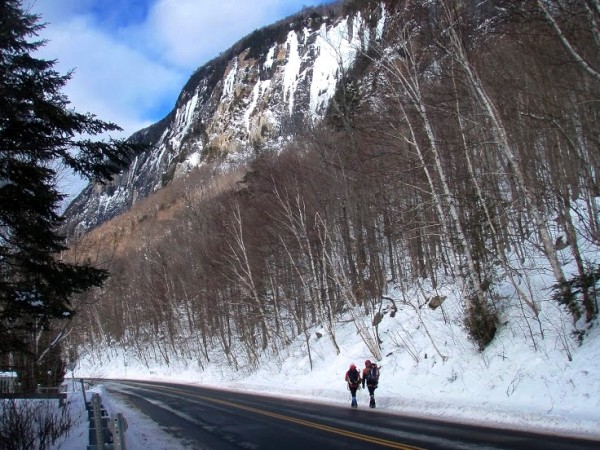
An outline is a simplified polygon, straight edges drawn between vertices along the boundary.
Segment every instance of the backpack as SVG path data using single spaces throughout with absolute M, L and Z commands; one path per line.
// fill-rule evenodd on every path
M 379 375 L 380 374 L 379 369 L 376 364 L 371 364 L 371 365 L 368 372 L 366 377 L 367 383 L 372 384 L 376 384 L 378 383 Z
M 349 383 L 353 385 L 358 384 L 360 375 L 357 369 L 352 369 L 348 371 L 348 375 Z

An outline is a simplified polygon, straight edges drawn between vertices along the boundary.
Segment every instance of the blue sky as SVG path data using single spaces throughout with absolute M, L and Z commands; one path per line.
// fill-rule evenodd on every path
M 115 137 L 124 137 L 160 119 L 171 110 L 181 89 L 194 70 L 229 47 L 241 38 L 254 30 L 297 12 L 303 7 L 332 2 L 326 0 L 36 0 L 23 0 L 23 7 L 39 15 L 47 25 L 39 36 L 49 41 L 40 52 L 41 57 L 57 60 L 56 69 L 62 74 L 74 69 L 73 77 L 64 91 L 77 111 L 95 113 L 100 119 L 115 122 L 125 130 Z

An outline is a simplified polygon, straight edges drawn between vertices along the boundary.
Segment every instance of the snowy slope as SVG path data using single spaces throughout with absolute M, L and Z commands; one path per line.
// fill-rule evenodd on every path
M 378 407 L 383 411 L 420 416 L 431 416 L 445 420 L 488 424 L 493 426 L 537 430 L 553 433 L 600 438 L 600 330 L 594 326 L 580 346 L 568 335 L 564 312 L 551 301 L 540 302 L 544 315 L 544 338 L 536 337 L 535 346 L 525 330 L 523 321 L 516 318 L 505 325 L 490 346 L 480 353 L 460 325 L 461 306 L 450 287 L 444 305 L 434 311 L 427 307 L 418 308 L 420 294 L 410 291 L 404 296 L 398 291 L 392 291 L 398 311 L 392 318 L 390 305 L 384 305 L 385 317 L 379 327 L 383 355 L 380 385 L 376 392 Z M 211 363 L 202 370 L 192 361 L 175 361 L 169 366 L 143 365 L 131 355 L 112 349 L 103 355 L 86 355 L 75 372 L 75 377 L 94 377 L 166 380 L 269 393 L 273 395 L 307 398 L 326 403 L 349 404 L 349 395 L 344 382 L 344 374 L 351 362 L 362 368 L 364 359 L 373 359 L 348 316 L 337 321 L 336 337 L 342 353 L 336 354 L 331 341 L 325 336 L 319 337 L 320 328 L 312 330 L 310 342 L 314 362 L 311 370 L 305 342 L 299 338 L 283 354 L 263 356 L 258 370 L 233 371 L 226 366 L 218 352 L 211 356 Z M 358 394 L 359 407 L 367 407 L 367 392 Z M 137 414 L 120 403 L 119 408 L 133 415 Z

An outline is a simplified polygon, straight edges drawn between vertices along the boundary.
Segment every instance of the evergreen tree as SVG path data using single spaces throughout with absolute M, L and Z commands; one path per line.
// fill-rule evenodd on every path
M 139 146 L 122 140 L 94 141 L 88 137 L 120 129 L 117 125 L 99 120 L 93 114 L 82 114 L 73 110 L 68 99 L 61 91 L 72 75 L 61 75 L 54 70 L 55 61 L 39 59 L 32 55 L 45 41 L 35 40 L 43 27 L 38 16 L 25 12 L 21 0 L 0 0 L 0 355 L 27 349 L 32 332 L 48 326 L 50 320 L 70 318 L 74 313 L 71 303 L 73 295 L 101 285 L 109 273 L 87 265 L 68 264 L 59 259 L 60 252 L 66 249 L 64 238 L 57 231 L 63 220 L 58 208 L 64 198 L 57 185 L 57 166 L 61 164 L 91 180 L 103 182 L 127 166 Z

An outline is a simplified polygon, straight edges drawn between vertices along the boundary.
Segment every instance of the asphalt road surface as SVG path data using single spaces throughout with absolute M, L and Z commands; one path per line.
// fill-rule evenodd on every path
M 407 450 L 428 449 L 490 449 L 541 449 L 545 450 L 564 449 L 600 449 L 600 441 L 592 441 L 443 422 L 401 416 L 366 407 L 355 409 L 344 407 L 229 391 L 221 391 L 202 387 L 156 382 L 103 380 L 108 391 L 124 395 L 130 403 L 189 446 L 197 450 L 262 449 L 286 450 L 337 449 L 381 449 L 386 448 Z

